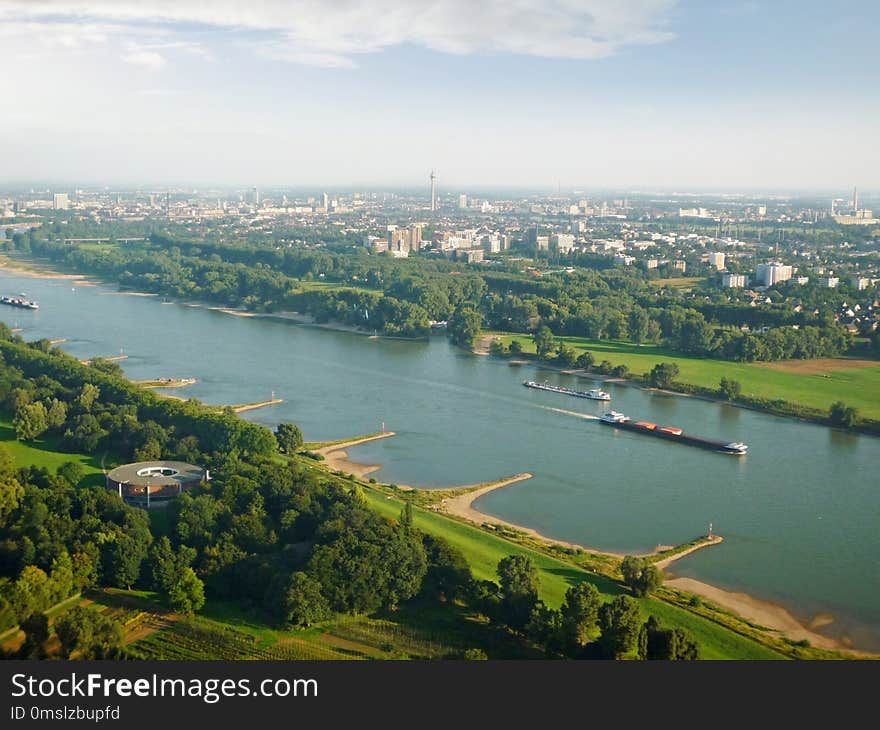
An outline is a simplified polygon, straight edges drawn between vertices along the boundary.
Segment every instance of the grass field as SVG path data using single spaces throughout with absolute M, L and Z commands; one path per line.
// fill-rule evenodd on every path
M 349 284 L 320 280 L 307 280 L 297 279 L 297 287 L 305 291 L 351 291 L 381 293 L 380 290 Z
M 1 415 L 0 420 L 0 442 L 10 451 L 17 466 L 28 466 L 32 465 L 45 468 L 54 473 L 58 467 L 67 462 L 75 462 L 81 465 L 85 473 L 84 478 L 80 485 L 104 484 L 104 479 L 99 457 L 60 452 L 56 439 L 48 438 L 38 439 L 31 443 L 24 443 L 16 439 L 11 419 L 6 415 Z
M 672 277 L 649 281 L 650 285 L 657 287 L 667 287 L 676 289 L 682 291 L 689 291 L 695 286 L 705 281 L 706 277 Z
M 578 352 L 590 351 L 598 362 L 608 360 L 614 365 L 626 365 L 632 373 L 647 373 L 659 362 L 675 362 L 681 370 L 677 380 L 702 387 L 717 388 L 721 377 L 733 378 L 741 383 L 744 395 L 783 400 L 793 403 L 825 410 L 836 401 L 842 401 L 857 408 L 861 416 L 880 420 L 880 360 L 874 366 L 864 367 L 864 360 L 848 363 L 846 358 L 827 359 L 820 361 L 828 364 L 827 370 L 817 373 L 801 366 L 785 368 L 782 363 L 772 364 L 740 363 L 684 356 L 653 345 L 638 346 L 630 342 L 600 341 L 577 337 L 558 337 L 558 341 L 564 342 Z M 498 333 L 506 345 L 517 339 L 526 353 L 535 353 L 534 344 L 529 336 Z
M 539 569 L 541 597 L 549 607 L 558 607 L 569 587 L 585 580 L 594 583 L 607 601 L 624 591 L 618 584 L 604 576 L 582 570 L 570 563 L 556 559 L 544 553 L 515 544 L 477 528 L 419 508 L 413 508 L 414 525 L 426 532 L 446 539 L 464 553 L 476 579 L 497 580 L 496 567 L 499 560 L 509 555 L 522 554 L 529 556 Z M 669 626 L 679 626 L 688 630 L 700 644 L 701 656 L 706 659 L 782 659 L 782 655 L 711 621 L 655 599 L 639 599 L 644 615 L 655 614 Z M 364 493 L 371 507 L 387 517 L 397 519 L 403 507 L 403 501 L 374 490 L 365 489 Z

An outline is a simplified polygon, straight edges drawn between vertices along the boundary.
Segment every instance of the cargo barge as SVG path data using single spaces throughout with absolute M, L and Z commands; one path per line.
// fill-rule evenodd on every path
M 612 397 L 608 393 L 598 389 L 592 389 L 589 391 L 581 391 L 549 384 L 526 380 L 522 384 L 526 387 L 588 399 L 604 401 L 610 401 Z
M 634 421 L 621 412 L 609 411 L 599 418 L 600 423 L 624 430 L 639 432 L 668 440 L 734 455 L 745 455 L 749 447 L 743 442 L 730 442 L 700 437 L 688 434 L 678 427 L 670 426 L 662 426 L 646 421 Z
M 39 309 L 39 305 L 35 302 L 20 298 L 5 296 L 0 296 L 0 304 L 26 309 L 35 310 Z

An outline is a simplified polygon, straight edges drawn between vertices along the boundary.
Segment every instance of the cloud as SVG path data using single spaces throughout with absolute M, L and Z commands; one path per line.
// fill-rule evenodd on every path
M 104 23 L 122 24 L 132 36 L 160 28 L 183 37 L 198 29 L 217 29 L 242 35 L 262 56 L 298 63 L 335 67 L 353 67 L 356 57 L 407 43 L 447 54 L 504 53 L 551 58 L 592 59 L 605 57 L 629 46 L 661 43 L 673 39 L 668 20 L 677 0 L 373 0 L 369 3 L 362 0 L 194 0 L 0 0 L 0 20 L 27 22 Z
M 165 57 L 154 51 L 141 49 L 132 51 L 123 55 L 122 60 L 130 64 L 144 67 L 150 69 L 158 69 L 162 67 L 166 64 Z

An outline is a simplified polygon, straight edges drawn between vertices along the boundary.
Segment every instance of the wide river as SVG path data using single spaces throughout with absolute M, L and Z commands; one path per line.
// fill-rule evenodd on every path
M 268 425 L 294 420 L 310 440 L 327 440 L 379 431 L 383 423 L 398 436 L 350 449 L 351 460 L 384 465 L 375 476 L 383 481 L 429 487 L 477 483 L 528 470 L 535 478 L 486 495 L 475 504 L 480 510 L 560 539 L 616 552 L 642 552 L 705 534 L 710 522 L 726 542 L 676 562 L 674 572 L 782 604 L 804 619 L 830 613 L 834 619 L 822 632 L 851 638 L 856 646 L 880 651 L 880 440 L 701 400 L 657 394 L 626 385 L 606 384 L 616 410 L 662 424 L 674 424 L 694 434 L 748 442 L 749 456 L 734 457 L 618 431 L 585 417 L 601 413 L 601 403 L 523 388 L 521 380 L 530 378 L 584 388 L 595 385 L 588 380 L 469 354 L 451 347 L 443 337 L 424 342 L 380 339 L 300 325 L 280 319 L 239 317 L 208 309 L 118 293 L 113 287 L 87 286 L 67 280 L 30 278 L 0 271 L 0 293 L 25 293 L 42 304 L 37 313 L 4 307 L 0 317 L 27 338 L 67 338 L 61 347 L 80 357 L 127 354 L 123 367 L 131 378 L 196 377 L 199 384 L 171 392 L 221 405 L 268 399 L 273 392 L 285 403 L 246 414 L 249 419 Z

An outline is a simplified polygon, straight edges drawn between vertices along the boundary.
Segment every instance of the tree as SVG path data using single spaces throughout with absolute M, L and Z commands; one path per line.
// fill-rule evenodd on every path
M 84 383 L 81 390 L 80 394 L 77 398 L 77 405 L 85 412 L 89 412 L 100 395 L 100 391 L 99 388 L 91 383 Z
M 27 617 L 20 622 L 20 628 L 25 634 L 25 639 L 19 650 L 19 657 L 23 659 L 44 659 L 46 655 L 45 644 L 49 638 L 49 629 L 48 618 L 43 612 L 36 612 Z
M 646 311 L 640 307 L 634 307 L 630 312 L 628 320 L 628 325 L 630 337 L 632 341 L 639 345 L 647 339 L 650 319 Z
M 669 388 L 679 374 L 680 370 L 677 364 L 673 362 L 657 363 L 650 372 L 650 381 L 653 386 L 657 388 Z
M 48 427 L 54 429 L 61 428 L 65 423 L 67 416 L 67 407 L 65 403 L 53 397 L 47 411 L 47 419 Z
M 582 369 L 587 370 L 591 368 L 595 364 L 595 359 L 592 353 L 588 351 L 585 351 L 578 356 L 575 362 L 576 366 Z
M 173 610 L 188 615 L 195 613 L 203 607 L 205 602 L 204 587 L 202 580 L 198 578 L 192 568 L 186 566 L 168 591 L 168 601 Z
M 740 397 L 742 389 L 741 383 L 739 381 L 725 377 L 721 377 L 719 391 L 723 398 L 728 401 L 735 401 Z
M 280 452 L 290 455 L 295 454 L 303 445 L 304 441 L 303 436 L 299 428 L 295 424 L 289 423 L 280 423 L 276 430 L 276 438 Z
M 411 528 L 413 527 L 413 517 L 412 506 L 411 502 L 407 501 L 404 506 L 399 519 L 400 524 L 406 527 Z
M 570 646 L 576 648 L 583 647 L 589 640 L 595 631 L 598 624 L 599 611 L 602 604 L 601 596 L 596 586 L 589 582 L 584 581 L 568 589 L 561 608 L 562 626 L 566 643 Z
M 479 335 L 482 325 L 482 315 L 470 306 L 458 306 L 447 325 L 447 332 L 453 344 L 469 350 L 473 349 L 475 341 Z
M 16 410 L 15 416 L 13 420 L 13 425 L 18 439 L 24 441 L 33 441 L 45 432 L 48 428 L 48 416 L 46 408 L 41 402 L 25 404 Z
M 542 359 L 555 349 L 556 345 L 556 341 L 550 329 L 546 325 L 542 325 L 533 336 L 533 341 L 535 345 L 537 356 Z
M 446 598 L 455 599 L 463 596 L 472 587 L 473 579 L 470 567 L 464 555 L 461 551 L 446 540 L 423 533 L 422 538 L 424 547 L 427 558 L 428 566 L 425 582 L 433 587 L 437 593 Z
M 298 627 L 307 627 L 315 623 L 328 619 L 332 614 L 327 600 L 321 592 L 321 584 L 316 580 L 304 572 L 295 572 L 290 577 L 283 593 L 282 602 L 282 611 L 283 621 L 286 625 Z
M 601 630 L 600 642 L 607 656 L 611 658 L 618 659 L 631 651 L 635 647 L 641 625 L 640 614 L 638 604 L 633 598 L 625 595 L 617 596 L 612 602 L 602 606 L 599 613 L 599 623 Z
M 67 461 L 60 465 L 56 470 L 57 475 L 65 480 L 70 486 L 77 487 L 85 475 L 85 471 L 83 467 L 80 463 L 72 461 Z
M 522 353 L 523 349 L 522 343 L 517 339 L 513 339 L 510 343 L 508 350 L 511 355 L 519 355 Z
M 852 428 L 858 421 L 858 412 L 856 408 L 847 405 L 841 401 L 837 401 L 830 407 L 829 414 L 829 419 L 833 424 L 847 428 Z
M 505 353 L 505 347 L 502 341 L 498 338 L 493 338 L 490 343 L 489 348 L 490 354 L 497 357 L 502 357 Z
M 146 552 L 146 547 L 129 535 L 119 533 L 103 545 L 102 560 L 102 572 L 105 583 L 121 588 L 129 588 L 137 581 Z
M 500 560 L 497 567 L 501 589 L 501 599 L 502 619 L 512 628 L 521 629 L 526 626 L 538 601 L 538 589 L 539 585 L 537 569 L 531 558 L 525 555 L 511 555 Z
M 680 628 L 664 629 L 659 619 L 652 614 L 640 630 L 638 640 L 638 651 L 640 659 L 655 660 L 695 660 L 699 658 L 699 646 L 689 633 Z
M 644 559 L 632 556 L 625 556 L 621 564 L 621 571 L 624 581 L 636 596 L 644 596 L 656 590 L 662 583 L 662 575 L 656 567 Z
M 48 575 L 41 569 L 34 565 L 27 565 L 13 584 L 11 602 L 16 617 L 20 620 L 27 616 L 46 610 L 50 604 L 50 593 L 51 589 Z
M 62 656 L 69 659 L 74 653 L 78 653 L 79 659 L 90 660 L 118 658 L 122 641 L 122 630 L 118 621 L 90 607 L 76 606 L 68 611 L 56 620 L 54 626 L 60 642 Z
M 575 350 L 564 343 L 559 343 L 557 350 L 556 360 L 562 367 L 570 367 L 575 364 L 576 356 Z

